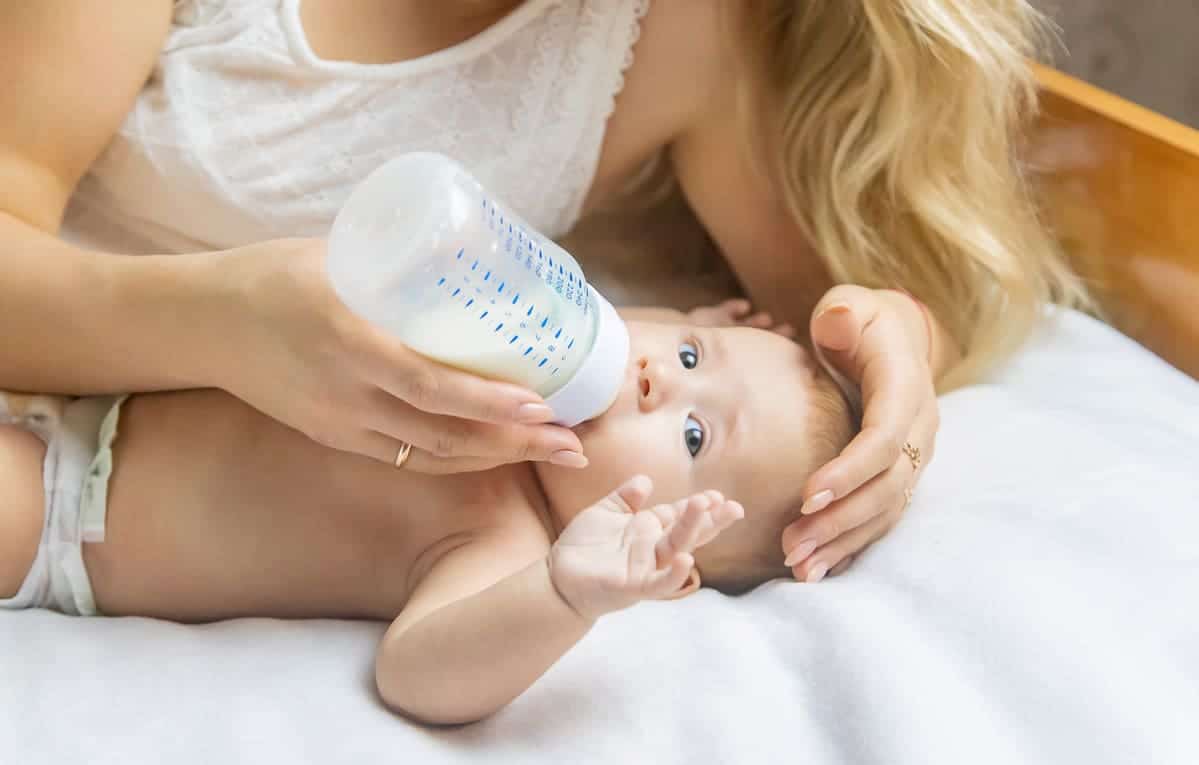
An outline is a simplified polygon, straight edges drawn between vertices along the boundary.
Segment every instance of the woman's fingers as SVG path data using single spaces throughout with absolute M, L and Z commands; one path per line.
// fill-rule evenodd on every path
M 432 474 L 443 474 L 481 471 L 491 469 L 505 463 L 493 458 L 467 457 L 439 458 L 433 456 L 421 449 L 409 446 L 409 451 L 401 466 L 404 470 Z M 371 457 L 383 463 L 395 465 L 404 443 L 388 435 L 368 430 L 360 433 L 360 443 L 352 445 L 352 451 Z
M 431 457 L 443 459 L 473 458 L 493 465 L 524 461 L 547 461 L 566 467 L 583 467 L 587 464 L 578 436 L 570 429 L 548 425 L 500 424 L 468 420 L 425 412 L 381 392 L 377 398 L 378 405 L 371 408 L 377 416 L 369 425 L 371 429 L 397 441 L 406 441 Z
M 809 571 L 804 562 L 814 560 L 818 551 L 844 537 L 852 538 L 859 528 L 870 525 L 882 516 L 887 522 L 887 528 L 898 522 L 908 503 L 909 493 L 915 485 L 926 462 L 922 453 L 919 469 L 907 454 L 901 454 L 900 458 L 885 471 L 869 480 L 842 499 L 817 512 L 803 515 L 792 523 L 784 530 L 782 543 L 786 564 L 796 571 Z M 935 432 L 936 418 L 924 411 L 917 421 L 916 432 L 924 435 L 913 438 L 931 438 Z M 830 570 L 837 562 L 828 562 Z M 849 550 L 856 554 L 860 550 Z
M 877 426 L 863 429 L 838 456 L 811 475 L 806 483 L 804 494 L 806 500 L 800 511 L 806 515 L 823 511 L 834 502 L 846 499 L 864 485 L 897 464 L 912 467 L 912 459 L 902 451 L 905 442 L 919 449 L 921 469 L 932 457 L 938 420 L 933 399 L 930 405 L 920 408 L 914 421 L 907 422 L 909 415 L 902 418 L 900 423 L 891 423 L 889 427 Z M 912 476 L 913 485 L 917 476 Z
M 898 463 L 876 477 L 853 493 L 824 510 L 814 514 L 802 515 L 784 529 L 782 544 L 786 566 L 797 566 L 819 549 L 889 511 L 899 512 L 906 502 L 905 490 L 915 483 L 916 477 L 910 466 Z
M 841 535 L 827 545 L 819 549 L 806 560 L 792 567 L 792 573 L 798 581 L 812 583 L 820 581 L 834 568 L 851 556 L 856 554 L 886 534 L 892 526 L 892 520 L 886 515 L 879 515 L 845 535 Z
M 361 327 L 366 336 L 362 342 L 369 347 L 361 356 L 371 364 L 370 373 L 382 390 L 422 411 L 482 422 L 536 424 L 553 421 L 554 413 L 536 393 L 517 385 L 489 380 L 436 362 L 421 355 L 371 325 Z

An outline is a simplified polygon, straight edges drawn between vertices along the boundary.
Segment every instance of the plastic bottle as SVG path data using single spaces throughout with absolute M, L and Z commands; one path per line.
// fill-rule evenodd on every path
M 600 414 L 611 405 L 627 375 L 629 332 L 611 304 L 588 284 L 575 260 L 496 200 L 460 164 L 438 153 L 409 153 L 386 162 L 355 188 L 336 218 L 328 241 L 327 272 L 337 295 L 354 312 L 390 332 L 415 351 L 438 361 L 488 378 L 516 383 L 536 391 L 554 411 L 557 423 L 570 427 Z

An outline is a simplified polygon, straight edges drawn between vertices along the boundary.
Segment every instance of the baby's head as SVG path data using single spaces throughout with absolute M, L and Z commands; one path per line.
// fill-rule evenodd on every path
M 788 575 L 781 544 L 781 532 L 798 514 L 802 485 L 808 475 L 838 454 L 854 434 L 854 417 L 834 382 L 799 344 L 767 331 L 748 328 L 710 328 L 651 322 L 628 322 L 631 342 L 628 376 L 614 404 L 605 414 L 576 428 L 591 465 L 581 471 L 539 464 L 538 472 L 551 507 L 561 526 L 635 473 L 650 475 L 655 486 L 649 504 L 672 501 L 701 490 L 714 489 L 744 505 L 746 517 L 696 552 L 696 565 L 704 584 L 728 592 L 741 592 L 769 579 Z

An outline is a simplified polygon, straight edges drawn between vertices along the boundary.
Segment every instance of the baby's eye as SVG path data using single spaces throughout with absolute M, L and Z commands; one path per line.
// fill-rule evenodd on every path
M 684 442 L 688 451 L 693 458 L 697 455 L 704 445 L 705 437 L 705 433 L 702 425 L 694 418 L 690 416 L 686 418 L 684 426 Z
M 679 348 L 679 358 L 684 368 L 690 370 L 696 367 L 699 359 L 698 350 L 692 343 L 682 343 Z

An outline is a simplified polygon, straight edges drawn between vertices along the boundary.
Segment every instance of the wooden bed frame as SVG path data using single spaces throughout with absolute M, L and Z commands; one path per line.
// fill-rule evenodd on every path
M 1052 69 L 1038 66 L 1037 73 L 1042 90 L 1042 112 L 1028 155 L 1044 199 L 1047 220 L 1070 255 L 1076 269 L 1088 279 L 1106 320 L 1191 376 L 1199 379 L 1199 131 L 1193 130 Z

